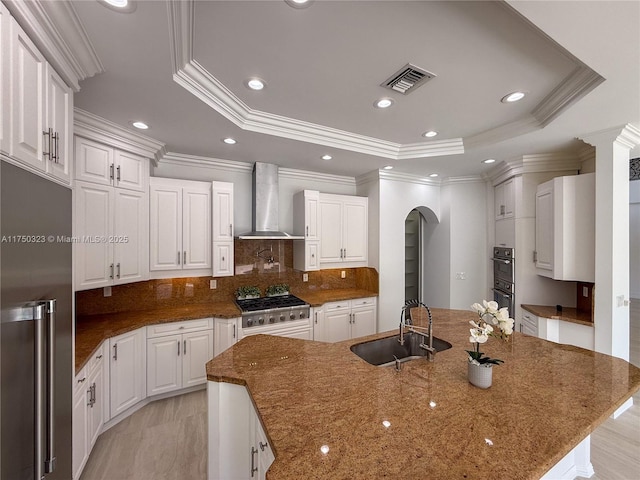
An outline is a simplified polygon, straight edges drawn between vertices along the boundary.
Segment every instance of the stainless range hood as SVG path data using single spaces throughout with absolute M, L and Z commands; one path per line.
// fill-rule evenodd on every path
M 294 236 L 285 232 L 279 231 L 279 190 L 278 169 L 278 165 L 256 162 L 253 169 L 252 188 L 253 201 L 252 210 L 252 231 L 241 235 L 237 238 L 244 240 L 280 240 L 305 239 L 301 236 Z

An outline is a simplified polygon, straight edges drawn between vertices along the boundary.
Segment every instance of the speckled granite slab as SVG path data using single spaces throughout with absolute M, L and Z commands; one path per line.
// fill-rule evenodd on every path
M 493 386 L 484 391 L 467 382 L 468 320 L 475 318 L 473 312 L 434 310 L 434 334 L 454 344 L 452 349 L 437 353 L 434 363 L 421 359 L 405 363 L 402 372 L 369 365 L 349 350 L 354 341 L 330 344 L 262 335 L 247 337 L 207 364 L 208 379 L 246 385 L 277 457 L 266 475 L 269 480 L 328 479 L 510 479 L 538 479 L 570 451 L 640 387 L 640 370 L 622 360 L 571 346 L 561 345 L 518 333 L 506 345 L 492 338 L 482 349 L 491 356 L 503 359 L 505 364 L 494 368 Z M 319 450 L 324 444 L 330 448 L 326 455 Z M 366 338 L 372 339 L 395 333 L 388 332 Z

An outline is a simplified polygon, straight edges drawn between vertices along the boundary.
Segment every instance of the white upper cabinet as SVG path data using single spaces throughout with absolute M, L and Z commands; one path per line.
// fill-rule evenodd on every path
M 80 137 L 76 137 L 76 180 L 112 186 L 132 190 L 146 192 L 149 179 L 149 163 L 148 159 L 116 149 L 98 142 Z
M 355 267 L 367 265 L 368 255 L 368 198 L 362 197 L 327 194 L 321 193 L 319 202 L 320 240 L 320 266 L 324 268 L 337 267 L 349 265 Z
M 234 268 L 234 194 L 233 183 L 213 181 L 212 184 L 212 218 L 213 226 L 212 230 L 213 238 L 213 269 L 212 274 L 214 277 L 225 276 L 232 276 Z
M 293 200 L 293 234 L 299 236 L 303 236 L 305 240 L 294 240 L 294 268 L 303 271 L 312 271 L 320 269 L 319 255 L 320 241 L 320 194 L 318 191 L 305 190 L 295 194 Z
M 595 173 L 570 176 L 558 177 L 539 185 L 536 194 L 536 241 L 535 262 L 538 274 L 558 280 L 595 282 Z
M 150 271 L 169 271 L 211 269 L 211 184 L 206 182 L 197 182 L 154 177 L 150 179 Z
M 512 178 L 496 186 L 494 190 L 495 216 L 496 220 L 514 217 L 515 207 L 515 186 L 514 179 Z
M 34 171 L 68 185 L 71 179 L 72 152 L 71 147 L 73 123 L 73 95 L 71 90 L 48 63 L 34 44 L 13 18 L 3 9 L 0 15 L 0 41 L 2 45 L 1 70 L 2 98 L 0 118 L 0 136 L 2 140 L 0 148 L 14 160 L 29 167 Z

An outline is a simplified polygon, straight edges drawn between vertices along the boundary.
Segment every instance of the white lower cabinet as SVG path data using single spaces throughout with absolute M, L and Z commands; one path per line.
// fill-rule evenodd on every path
M 337 342 L 376 333 L 376 297 L 371 297 L 326 303 L 321 309 L 314 309 L 313 315 L 314 327 L 314 341 Z
M 147 327 L 147 381 L 146 396 L 151 396 L 201 384 L 206 383 L 206 363 L 214 356 L 213 339 L 213 318 L 206 318 L 197 320 L 156 325 Z
M 112 419 L 145 398 L 146 390 L 146 381 L 145 328 L 140 329 L 114 337 L 109 340 L 110 368 L 110 418 Z
M 218 382 L 208 382 L 208 430 L 209 434 L 208 445 L 208 480 L 217 480 L 240 479 L 247 480 L 264 480 L 268 469 L 275 458 L 270 443 L 247 391 L 244 386 Z
M 72 472 L 74 480 L 79 478 L 85 465 L 93 446 L 102 430 L 104 424 L 108 385 L 105 380 L 108 363 L 105 358 L 107 352 L 108 342 L 104 342 L 87 364 L 78 374 L 74 385 L 72 421 L 73 425 L 72 450 Z
M 522 314 L 522 317 L 519 328 L 520 332 L 529 335 L 538 337 L 539 331 L 539 324 L 538 317 L 535 315 L 527 312 Z
M 230 347 L 238 341 L 239 333 L 240 318 L 232 318 L 228 319 L 224 318 L 214 318 L 214 344 L 213 353 L 215 357 Z

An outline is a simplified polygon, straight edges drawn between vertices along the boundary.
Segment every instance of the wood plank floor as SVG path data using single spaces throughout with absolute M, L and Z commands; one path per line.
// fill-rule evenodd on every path
M 205 390 L 151 403 L 99 436 L 80 480 L 206 480 L 207 419 Z M 609 419 L 593 432 L 591 444 L 591 457 L 596 474 L 590 480 L 640 480 L 640 392 L 634 396 L 634 405 L 617 419 Z M 631 301 L 630 338 L 630 361 L 640 368 L 640 298 Z

